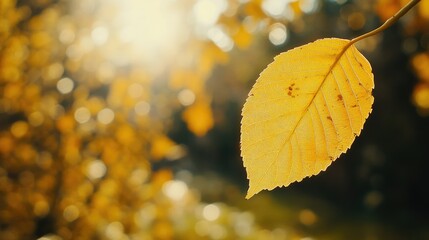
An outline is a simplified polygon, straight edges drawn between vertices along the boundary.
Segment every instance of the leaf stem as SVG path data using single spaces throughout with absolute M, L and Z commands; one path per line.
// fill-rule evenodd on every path
M 355 38 L 351 40 L 350 44 L 353 44 L 361 40 L 369 37 L 379 33 L 383 31 L 391 26 L 395 23 L 412 8 L 418 3 L 422 0 L 412 0 L 409 2 L 395 14 L 387 20 L 379 27 L 369 32 Z

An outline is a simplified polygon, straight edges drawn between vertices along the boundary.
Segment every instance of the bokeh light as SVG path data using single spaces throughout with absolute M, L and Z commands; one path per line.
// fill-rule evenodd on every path
M 207 33 L 208 38 L 209 38 L 221 49 L 226 52 L 231 51 L 234 45 L 234 43 L 233 41 L 224 30 L 223 28 L 219 26 L 215 26 L 211 28 L 210 28 L 208 32 Z
M 148 114 L 150 110 L 150 104 L 144 101 L 141 101 L 137 102 L 134 108 L 135 112 L 139 115 L 143 116 Z
M 91 117 L 91 113 L 90 112 L 87 108 L 83 107 L 77 108 L 74 114 L 74 117 L 77 122 L 82 124 L 87 122 L 89 121 Z
M 101 178 L 105 175 L 107 170 L 106 166 L 102 161 L 97 159 L 98 160 L 92 160 L 92 161 L 88 163 L 87 171 L 87 175 L 91 180 L 95 180 Z
M 196 96 L 195 95 L 192 91 L 188 89 L 184 89 L 178 93 L 178 99 L 180 103 L 184 106 L 188 106 L 193 104 L 195 100 Z
M 61 78 L 57 83 L 57 88 L 59 92 L 63 94 L 67 94 L 71 92 L 73 90 L 74 86 L 74 82 L 69 78 Z
M 262 9 L 268 14 L 274 17 L 280 18 L 284 13 L 286 10 L 288 0 L 264 0 L 262 4 Z
M 196 22 L 204 26 L 211 26 L 215 24 L 220 16 L 222 12 L 224 12 L 228 6 L 228 5 L 227 1 L 223 0 L 216 1 L 208 0 L 198 0 L 193 7 L 193 12 L 195 19 Z
M 286 27 L 282 24 L 278 23 L 276 23 L 271 26 L 271 29 L 268 36 L 271 43 L 275 45 L 281 45 L 285 43 L 287 39 L 288 36 Z
M 209 221 L 214 221 L 218 219 L 220 215 L 220 208 L 215 204 L 209 204 L 204 207 L 203 210 L 202 214 L 205 219 Z
M 100 123 L 104 124 L 108 124 L 112 122 L 113 122 L 115 116 L 114 111 L 108 108 L 105 108 L 101 110 L 97 113 L 97 119 Z
M 173 181 L 169 181 L 164 184 L 162 189 L 164 194 L 173 200 L 178 201 L 182 199 L 184 197 L 188 190 L 187 184 L 181 181 L 175 180 Z
M 79 210 L 76 206 L 72 205 L 71 205 L 69 206 L 68 206 L 64 209 L 63 216 L 66 221 L 71 222 L 75 220 L 79 217 Z

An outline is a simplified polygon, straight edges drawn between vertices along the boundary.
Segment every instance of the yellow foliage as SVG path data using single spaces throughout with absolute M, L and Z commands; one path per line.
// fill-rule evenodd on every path
M 301 7 L 300 5 L 302 1 L 303 0 L 298 0 L 300 1 L 294 1 L 290 3 L 289 4 L 289 5 L 293 12 L 295 17 L 301 17 L 302 15 Z
M 131 127 L 131 126 L 123 124 L 124 125 L 120 125 L 116 131 L 115 135 L 118 142 L 124 145 L 124 146 L 128 146 L 135 141 L 135 132 Z
M 423 115 L 427 115 L 429 112 L 429 84 L 427 83 L 419 83 L 414 89 L 412 97 L 413 99 L 414 104 L 418 107 L 420 111 Z
M 161 222 L 156 222 L 153 229 L 153 236 L 157 239 L 172 239 L 174 235 L 174 232 L 170 222 L 164 221 L 159 221 Z
M 252 39 L 252 34 L 249 33 L 243 25 L 240 25 L 238 28 L 237 32 L 233 35 L 233 38 L 235 43 L 240 49 L 244 49 L 248 48 L 251 43 Z
M 10 131 L 14 137 L 15 136 L 16 138 L 20 138 L 24 136 L 28 132 L 29 128 L 27 122 L 23 121 L 16 121 L 11 127 Z
M 167 136 L 163 135 L 161 135 L 154 137 L 154 139 L 152 140 L 151 151 L 151 156 L 156 160 L 158 160 L 164 157 L 166 157 L 168 154 L 176 144 L 169 138 Z
M 58 130 L 62 133 L 70 133 L 74 131 L 75 125 L 75 121 L 73 117 L 69 115 L 66 115 L 59 117 L 56 122 L 56 126 Z
M 171 170 L 167 169 L 163 169 L 155 172 L 153 172 L 152 176 L 151 181 L 155 187 L 159 187 L 159 188 L 165 183 L 173 178 L 173 174 L 172 174 Z
M 117 161 L 120 157 L 120 152 L 118 148 L 119 148 L 117 143 L 111 140 L 108 140 L 103 143 L 101 159 L 107 164 L 113 163 Z
M 214 64 L 223 64 L 228 62 L 229 58 L 228 54 L 219 49 L 219 48 L 212 43 L 209 43 L 204 45 L 202 51 L 201 49 L 201 53 L 197 72 L 206 78 L 213 68 Z
M 425 19 L 427 22 L 429 19 L 429 1 L 421 1 L 421 2 L 418 7 L 418 11 L 421 17 Z
M 182 118 L 187 124 L 188 129 L 196 135 L 199 136 L 203 136 L 212 128 L 214 124 L 213 115 L 212 111 L 208 102 L 204 101 L 198 101 L 193 105 L 186 109 L 183 113 Z
M 0 154 L 3 154 L 7 156 L 8 154 L 12 152 L 14 146 L 14 142 L 12 138 L 12 137 L 6 135 L 2 135 L 1 137 L 0 135 Z
M 123 78 L 119 79 L 113 83 L 107 99 L 107 103 L 111 106 L 115 107 L 120 106 L 123 104 L 124 99 L 128 98 L 127 97 L 128 84 L 126 79 L 121 79 Z
M 288 186 L 291 182 L 299 181 L 308 176 L 315 175 L 324 170 L 336 159 L 350 147 L 354 140 L 360 133 L 364 123 L 370 112 L 373 101 L 371 93 L 374 85 L 370 64 L 348 40 L 331 38 L 317 41 L 281 54 L 263 71 L 250 92 L 242 111 L 241 142 L 242 156 L 250 182 L 247 198 L 251 197 L 255 194 L 264 189 L 270 190 L 279 186 Z
M 8 84 L 4 89 L 4 98 L 10 99 L 11 100 L 15 100 L 19 98 L 22 94 L 21 88 L 22 90 L 22 84 Z
M 379 0 L 377 1 L 376 10 L 382 21 L 385 21 L 392 16 L 403 6 L 409 1 L 407 0 L 394 0 L 396 1 L 388 0 Z
M 429 54 L 427 53 L 419 53 L 412 58 L 412 65 L 416 73 L 420 80 L 425 82 L 429 82 Z
M 46 46 L 52 44 L 52 40 L 50 37 L 49 33 L 41 31 L 40 32 L 36 32 L 33 34 L 32 35 L 30 39 L 32 47 L 39 48 L 41 48 Z
M 71 136 L 64 136 L 63 143 L 64 146 L 62 150 L 64 158 L 67 163 L 73 164 L 79 161 L 81 157 L 80 153 L 81 139 L 78 137 L 74 135 L 69 135 Z
M 256 19 L 258 20 L 266 18 L 266 16 L 262 9 L 261 8 L 261 1 L 259 0 L 255 1 L 249 1 L 245 6 L 245 11 L 246 15 L 251 16 Z
M 171 70 L 170 82 L 169 80 L 169 85 L 172 89 L 176 89 L 187 88 L 191 90 L 196 93 L 202 93 L 204 88 L 204 79 L 196 72 L 191 70 L 178 68 L 172 71 Z

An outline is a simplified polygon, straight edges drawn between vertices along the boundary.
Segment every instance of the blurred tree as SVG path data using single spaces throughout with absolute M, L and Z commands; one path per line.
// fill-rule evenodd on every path
M 231 179 L 245 180 L 238 154 L 238 139 L 239 109 L 257 74 L 278 52 L 321 37 L 333 36 L 348 37 L 373 28 L 390 10 L 400 7 L 401 1 L 387 1 L 255 0 L 251 1 L 233 0 L 128 1 L 0 0 L 0 239 L 12 239 L 193 239 L 198 238 L 225 239 L 294 239 L 316 234 L 317 214 L 310 209 L 284 209 L 267 198 L 249 205 L 238 200 L 245 196 L 236 185 L 227 187 L 211 179 L 205 181 L 192 175 L 216 168 Z M 428 43 L 427 4 L 425 0 L 414 13 L 403 20 L 404 30 L 395 40 L 402 48 L 423 84 Z M 426 85 L 419 84 L 414 90 L 412 99 L 422 114 L 426 112 L 428 97 Z M 379 36 L 364 42 L 361 47 L 370 57 L 377 58 L 377 47 L 386 41 Z M 208 204 L 204 202 L 228 200 L 240 206 L 240 210 L 224 203 Z M 271 217 L 262 211 L 256 221 L 252 212 L 271 207 Z M 370 204 L 377 200 L 377 192 L 368 197 Z M 376 154 L 367 146 L 370 157 Z M 274 214 L 283 215 L 275 219 Z

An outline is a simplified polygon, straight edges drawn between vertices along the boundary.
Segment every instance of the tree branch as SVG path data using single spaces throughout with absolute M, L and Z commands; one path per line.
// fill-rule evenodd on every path
M 418 3 L 422 0 L 412 0 L 409 2 L 395 14 L 390 18 L 384 22 L 384 24 L 377 28 L 367 33 L 357 37 L 351 40 L 351 44 L 353 44 L 361 40 L 369 37 L 379 33 L 383 31 L 391 26 L 395 23 L 412 8 Z

